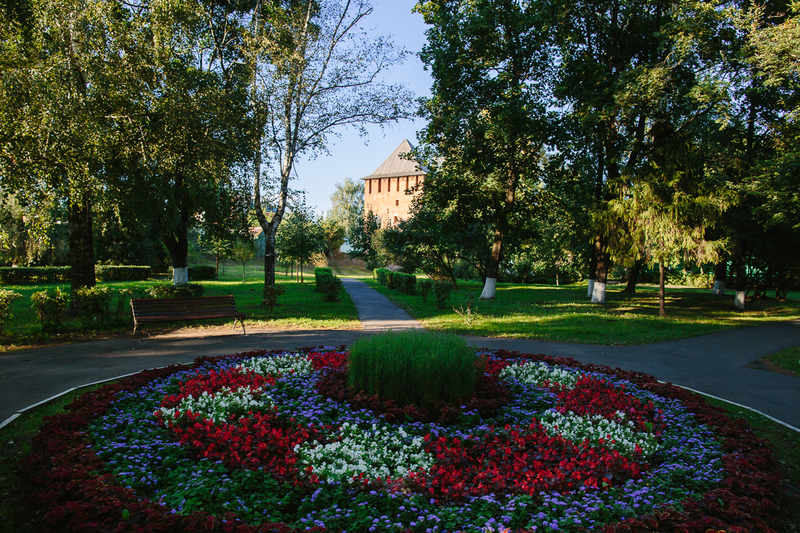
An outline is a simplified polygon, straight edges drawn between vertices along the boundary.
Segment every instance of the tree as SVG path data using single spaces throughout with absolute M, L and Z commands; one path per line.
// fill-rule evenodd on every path
M 290 181 L 296 160 L 305 155 L 313 155 L 326 149 L 328 137 L 342 127 L 353 127 L 364 133 L 364 124 L 384 124 L 410 116 L 411 97 L 403 87 L 384 83 L 381 77 L 394 63 L 402 60 L 404 52 L 397 51 L 386 38 L 369 39 L 360 32 L 360 26 L 373 9 L 363 0 L 349 0 L 342 2 L 319 2 L 315 0 L 273 2 L 268 18 L 255 21 L 253 32 L 254 42 L 249 60 L 256 76 L 251 97 L 252 112 L 257 124 L 253 181 L 255 213 L 265 237 L 265 291 L 275 285 L 276 235 L 286 212 Z M 262 153 L 276 163 L 276 181 L 271 198 L 264 198 L 268 183 L 262 167 Z
M 337 183 L 335 192 L 331 196 L 332 209 L 328 213 L 328 218 L 339 224 L 344 230 L 345 237 L 349 242 L 353 242 L 353 237 L 358 229 L 364 216 L 364 182 L 355 182 L 350 178 L 346 178 L 343 184 Z
M 242 264 L 243 268 L 243 272 L 242 283 L 244 283 L 246 278 L 246 264 L 255 254 L 255 248 L 252 242 L 253 241 L 241 239 L 234 244 L 231 249 L 231 254 L 233 258 Z
M 482 299 L 493 298 L 503 251 L 518 204 L 516 198 L 521 182 L 539 180 L 542 152 L 547 135 L 545 95 L 549 93 L 547 83 L 551 64 L 544 31 L 535 5 L 504 0 L 481 0 L 468 2 L 455 0 L 431 0 L 419 2 L 416 8 L 431 26 L 427 31 L 428 41 L 420 57 L 431 70 L 434 81 L 431 98 L 424 100 L 423 112 L 430 121 L 420 139 L 436 149 L 434 155 L 444 160 L 437 167 L 432 166 L 424 185 L 426 191 L 435 187 L 444 191 L 466 190 L 477 201 L 470 206 L 474 216 L 491 227 L 492 241 Z
M 380 230 L 380 218 L 370 210 L 364 216 L 356 227 L 353 234 L 350 242 L 351 246 L 350 257 L 363 260 L 367 269 L 371 270 L 379 266 L 377 263 L 378 255 L 377 251 L 373 246 L 373 238 Z
M 340 225 L 337 221 L 329 218 L 319 221 L 324 240 L 324 252 L 328 258 L 333 259 L 335 254 L 339 252 L 342 245 L 345 241 L 345 228 Z
M 293 208 L 287 217 L 286 223 L 282 225 L 276 239 L 277 251 L 285 261 L 295 262 L 299 265 L 301 282 L 304 283 L 303 266 L 311 261 L 314 255 L 324 252 L 326 239 L 320 222 L 302 202 Z

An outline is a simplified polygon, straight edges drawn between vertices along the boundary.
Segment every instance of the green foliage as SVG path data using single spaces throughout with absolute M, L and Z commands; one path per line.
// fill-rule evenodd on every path
M 315 271 L 316 279 L 317 291 L 322 293 L 324 301 L 338 301 L 340 297 L 343 287 L 341 280 L 330 272 L 323 271 L 317 274 Z
M 403 273 L 384 268 L 379 268 L 372 271 L 376 280 L 383 285 L 406 294 L 412 295 L 416 293 L 415 287 L 417 282 L 416 276 L 412 274 Z
M 325 236 L 319 219 L 315 217 L 312 211 L 303 203 L 295 208 L 286 218 L 279 228 L 276 238 L 276 247 L 281 258 L 285 261 L 296 262 L 301 265 L 308 264 L 314 255 L 324 252 L 325 246 Z M 303 275 L 301 270 L 301 281 L 303 281 Z
M 57 329 L 61 325 L 64 313 L 69 303 L 69 299 L 68 294 L 59 288 L 36 292 L 31 295 L 31 303 L 33 308 L 37 315 L 43 330 L 48 331 L 52 331 Z
M 3 328 L 7 322 L 12 318 L 11 308 L 11 304 L 14 299 L 21 297 L 19 293 L 3 289 L 0 289 L 0 328 Z
M 335 191 L 331 196 L 332 209 L 327 213 L 328 218 L 338 223 L 344 230 L 344 236 L 351 244 L 364 216 L 364 183 L 361 181 L 355 182 L 350 178 L 346 178 L 343 184 L 337 183 Z
M 244 282 L 246 278 L 246 269 L 247 263 L 255 254 L 255 246 L 251 239 L 238 239 L 231 249 L 231 256 L 236 260 L 242 264 L 243 269 L 242 278 L 242 282 Z
M 263 296 L 262 305 L 266 307 L 271 313 L 278 301 L 278 297 L 286 293 L 285 287 L 278 285 L 274 285 L 265 287 L 263 291 Z
M 0 281 L 6 284 L 25 284 L 48 283 L 54 283 L 60 281 L 69 281 L 70 277 L 70 267 L 0 267 Z
M 112 297 L 111 288 L 102 286 L 95 286 L 90 288 L 86 287 L 76 289 L 74 296 L 74 306 L 77 313 L 84 328 L 95 326 L 103 326 L 105 321 L 107 312 L 109 311 Z
M 474 353 L 461 338 L 454 336 L 416 332 L 390 333 L 363 338 L 352 345 L 349 362 L 349 383 L 354 389 L 395 401 L 399 406 L 414 405 L 426 408 L 445 403 L 466 400 L 474 395 L 476 376 L 476 359 Z
M 327 275 L 333 275 L 332 269 L 328 267 L 315 267 L 314 271 L 315 279 L 315 292 L 322 292 L 320 286 L 320 277 Z
M 199 297 L 203 296 L 205 289 L 203 285 L 190 283 L 176 286 L 172 284 L 160 284 L 154 285 L 147 290 L 151 298 L 182 298 Z
M 192 265 L 188 267 L 188 275 L 190 280 L 194 281 L 211 280 L 216 279 L 216 269 L 214 266 L 202 265 Z
M 377 266 L 378 253 L 373 244 L 373 238 L 380 230 L 380 221 L 377 215 L 369 210 L 355 227 L 350 239 L 351 250 L 349 254 L 352 258 L 364 260 L 367 270 L 374 270 Z
M 416 285 L 418 289 L 419 293 L 422 297 L 423 303 L 427 301 L 428 295 L 432 289 L 435 282 L 429 279 L 421 279 L 417 281 Z
M 434 300 L 438 309 L 444 309 L 450 297 L 450 294 L 453 288 L 452 284 L 446 281 L 435 281 L 433 284 L 433 290 Z
M 671 285 L 687 287 L 704 288 L 708 288 L 709 282 L 713 285 L 713 280 L 706 274 L 695 273 L 686 271 L 681 269 L 676 272 L 667 274 L 666 279 L 666 284 Z
M 108 281 L 122 281 L 145 280 L 149 279 L 151 272 L 151 266 L 145 266 L 111 265 L 98 265 L 95 271 L 97 280 L 105 282 Z M 190 278 L 191 276 L 191 267 L 190 268 Z

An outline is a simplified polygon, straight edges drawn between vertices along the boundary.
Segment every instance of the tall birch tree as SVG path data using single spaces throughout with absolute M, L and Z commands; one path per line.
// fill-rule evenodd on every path
M 256 132 L 253 186 L 255 214 L 265 235 L 264 292 L 275 289 L 276 235 L 286 212 L 290 184 L 296 163 L 303 157 L 313 157 L 327 149 L 330 137 L 342 128 L 353 127 L 364 135 L 366 124 L 386 124 L 411 115 L 412 94 L 401 85 L 385 83 L 383 75 L 406 55 L 384 37 L 369 38 L 363 28 L 373 8 L 364 0 L 282 0 L 270 4 L 263 17 L 254 19 L 252 25 L 251 64 L 255 75 L 251 97 L 252 114 L 256 121 Z

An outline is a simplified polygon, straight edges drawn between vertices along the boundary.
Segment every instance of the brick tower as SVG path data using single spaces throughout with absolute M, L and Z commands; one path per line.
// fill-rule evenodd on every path
M 416 162 L 402 157 L 413 149 L 408 140 L 404 140 L 384 162 L 369 176 L 362 178 L 365 182 L 364 207 L 366 213 L 371 211 L 380 217 L 382 227 L 390 226 L 409 217 L 411 204 L 414 194 L 411 189 L 424 181 L 425 173 Z

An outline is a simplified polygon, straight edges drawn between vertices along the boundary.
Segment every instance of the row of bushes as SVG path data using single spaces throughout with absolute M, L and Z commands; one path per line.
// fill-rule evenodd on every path
M 324 301 L 338 301 L 343 287 L 341 280 L 333 274 L 331 268 L 327 267 L 316 267 L 314 271 L 315 279 L 315 291 L 321 293 Z
M 392 289 L 398 290 L 402 293 L 412 295 L 416 294 L 416 287 L 417 280 L 415 275 L 392 271 L 385 268 L 378 268 L 373 271 L 375 277 L 380 284 Z
M 453 286 L 447 281 L 435 281 L 428 279 L 423 279 L 417 280 L 416 276 L 409 274 L 397 272 L 384 268 L 378 268 L 373 271 L 374 276 L 377 281 L 388 288 L 400 291 L 405 294 L 414 295 L 418 293 L 422 296 L 423 302 L 427 302 L 427 298 L 431 293 L 438 309 L 444 309 L 449 298 Z
M 49 267 L 0 267 L 0 282 L 7 284 L 28 284 L 66 282 L 70 280 L 70 266 L 51 266 Z M 100 265 L 95 268 L 95 276 L 98 281 L 123 281 L 146 280 L 150 278 L 152 270 L 150 266 L 134 266 Z
M 70 282 L 70 266 L 52 266 L 48 267 L 0 267 L 0 283 L 20 285 L 25 284 Z M 153 273 L 153 269 L 149 266 L 105 265 L 99 265 L 94 268 L 97 281 L 136 281 L 149 279 Z M 188 267 L 189 279 L 196 281 L 205 280 L 212 280 L 216 278 L 216 270 L 215 266 L 197 265 Z
M 204 289 L 203 285 L 191 284 L 179 286 L 168 284 L 160 284 L 144 289 L 134 289 L 130 288 L 116 289 L 98 286 L 78 289 L 75 294 L 74 303 L 74 311 L 84 328 L 88 328 L 106 325 L 110 321 L 119 322 L 121 316 L 125 316 L 123 311 L 131 298 L 173 298 L 198 297 L 203 295 Z M 38 318 L 43 330 L 50 331 L 58 329 L 62 323 L 70 301 L 69 294 L 60 288 L 34 292 L 31 296 L 31 305 Z M 0 328 L 12 318 L 11 301 L 22 296 L 18 293 L 0 289 Z

